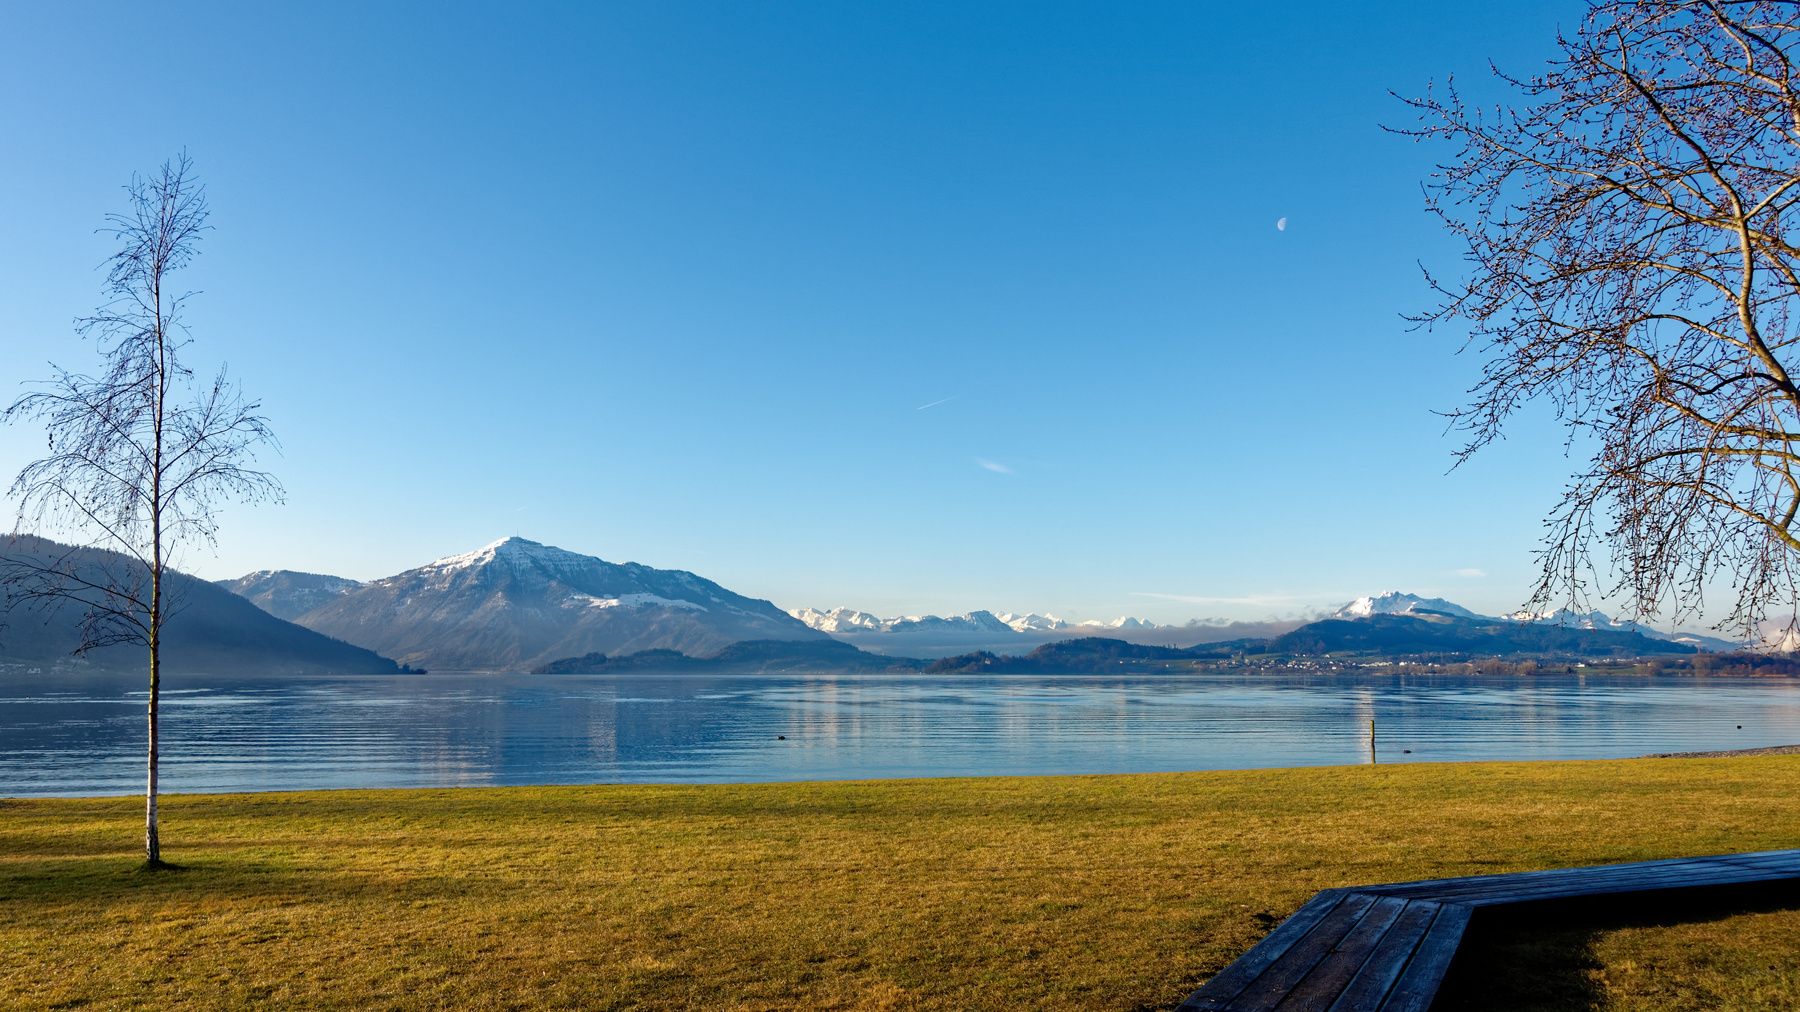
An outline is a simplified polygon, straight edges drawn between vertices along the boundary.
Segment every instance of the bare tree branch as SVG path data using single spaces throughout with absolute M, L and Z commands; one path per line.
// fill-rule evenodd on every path
M 1464 244 L 1467 278 L 1454 283 L 1426 274 L 1441 302 L 1414 322 L 1463 328 L 1487 359 L 1467 405 L 1449 416 L 1466 439 L 1459 462 L 1499 436 L 1506 421 L 1528 401 L 1548 400 L 1572 435 L 1591 437 L 1596 448 L 1548 520 L 1533 608 L 1566 603 L 1585 610 L 1594 592 L 1623 597 L 1638 618 L 1667 613 L 1677 622 L 1703 613 L 1707 589 L 1729 582 L 1736 598 L 1722 625 L 1752 633 L 1773 608 L 1799 615 L 1800 393 L 1786 357 L 1800 339 L 1792 318 L 1800 296 L 1800 245 L 1786 240 L 1784 216 L 1800 197 L 1800 100 L 1792 54 L 1800 42 L 1800 4 L 1765 0 L 1617 0 L 1594 5 L 1544 74 L 1521 78 L 1493 72 L 1520 97 L 1518 106 L 1484 110 L 1464 100 L 1452 83 L 1407 102 L 1419 115 L 1418 125 L 1396 133 L 1453 143 L 1457 152 L 1425 184 L 1427 207 Z M 1597 557 L 1612 567 L 1602 581 Z

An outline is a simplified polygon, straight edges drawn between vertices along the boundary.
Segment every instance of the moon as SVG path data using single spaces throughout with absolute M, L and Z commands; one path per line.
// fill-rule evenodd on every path
M 1283 217 L 1277 221 L 1276 226 L 1278 230 L 1286 231 L 1285 230 L 1287 218 Z

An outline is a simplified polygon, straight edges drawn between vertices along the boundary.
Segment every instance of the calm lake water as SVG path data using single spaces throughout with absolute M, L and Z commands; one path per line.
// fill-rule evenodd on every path
M 1599 758 L 1800 743 L 1800 681 L 1552 676 L 1529 680 L 1404 676 L 782 676 L 750 675 L 510 676 L 436 674 L 379 678 L 173 679 L 165 693 L 163 787 L 170 792 L 621 782 L 732 782 L 1009 774 L 1107 773 L 1368 763 L 1368 721 L 1376 719 L 1380 762 Z M 0 680 L 0 796 L 103 795 L 142 791 L 143 692 L 137 679 L 9 677 Z

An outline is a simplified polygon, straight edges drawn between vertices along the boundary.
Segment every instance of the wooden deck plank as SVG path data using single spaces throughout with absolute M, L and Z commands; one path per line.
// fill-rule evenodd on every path
M 1739 865 L 1686 869 L 1662 869 L 1631 875 L 1601 875 L 1525 881 L 1497 881 L 1484 885 L 1471 884 L 1459 887 L 1426 891 L 1373 889 L 1368 891 L 1378 895 L 1401 895 L 1486 906 L 1590 895 L 1601 895 L 1800 878 L 1800 869 L 1761 869 Z
M 1355 887 L 1359 890 L 1382 894 L 1421 895 L 1440 895 L 1466 890 L 1490 889 L 1502 885 L 1554 884 L 1592 879 L 1599 880 L 1615 876 L 1629 877 L 1662 876 L 1673 874 L 1704 874 L 1722 867 L 1735 868 L 1739 866 L 1722 866 L 1712 863 L 1686 862 L 1666 864 L 1659 862 L 1654 865 L 1624 867 L 1606 866 L 1535 871 Z
M 1467 885 L 1483 885 L 1503 880 L 1521 882 L 1562 879 L 1572 876 L 1620 874 L 1633 875 L 1669 869 L 1741 865 L 1772 869 L 1791 868 L 1800 874 L 1800 849 L 1746 854 L 1718 855 L 1557 869 L 1549 869 L 1493 875 L 1470 876 L 1353 887 L 1358 890 L 1397 894 L 1428 894 L 1435 890 L 1448 891 Z
M 1747 875 L 1743 876 L 1710 876 L 1703 880 L 1684 879 L 1645 883 L 1611 883 L 1602 887 L 1527 890 L 1515 891 L 1509 890 L 1437 897 L 1443 900 L 1481 907 L 1500 906 L 1539 901 L 1567 900 L 1585 897 L 1618 896 L 1639 893 L 1793 880 L 1794 876 L 1776 876 Z
M 1278 959 L 1331 912 L 1348 891 L 1340 889 L 1322 890 L 1237 960 L 1225 968 L 1187 998 L 1177 1010 L 1221 1009 L 1251 984 L 1267 967 Z
M 1731 870 L 1700 875 L 1644 875 L 1640 877 L 1607 877 L 1603 879 L 1574 879 L 1558 882 L 1496 882 L 1487 888 L 1464 886 L 1458 890 L 1434 890 L 1427 893 L 1389 893 L 1383 890 L 1369 890 L 1376 895 L 1404 895 L 1421 899 L 1454 900 L 1483 906 L 1564 897 L 1583 897 L 1605 893 L 1638 893 L 1655 890 L 1680 890 L 1689 886 L 1706 886 L 1736 882 L 1772 882 L 1792 876 L 1785 873 L 1754 872 L 1750 870 Z
M 1437 915 L 1441 905 L 1433 901 L 1408 898 L 1404 910 L 1363 965 L 1329 1007 L 1329 1012 L 1367 1012 L 1378 1008 L 1392 989 Z
M 1428 1012 L 1466 930 L 1474 909 L 1462 904 L 1442 904 L 1425 937 L 1401 973 L 1393 989 L 1377 1008 L 1382 1012 Z
M 1377 895 L 1398 895 L 1410 898 L 1431 898 L 1489 905 L 1496 903 L 1525 902 L 1536 898 L 1680 888 L 1716 884 L 1779 880 L 1800 877 L 1800 870 L 1715 867 L 1685 871 L 1665 870 L 1629 875 L 1590 876 L 1575 878 L 1496 882 L 1426 890 L 1376 888 L 1363 890 Z
M 1510 873 L 1495 873 L 1379 884 L 1357 888 L 1412 887 L 1450 887 L 1505 878 L 1516 879 L 1563 876 L 1567 875 L 1620 870 L 1646 870 L 1667 867 L 1709 864 L 1741 855 L 1706 855 L 1635 862 L 1617 862 L 1593 865 L 1530 870 Z
M 1306 976 L 1293 986 L 1275 1007 L 1273 1012 L 1315 1012 L 1330 1005 L 1392 930 L 1397 919 L 1409 902 L 1406 898 L 1389 896 L 1377 899 L 1344 938 L 1328 952 Z M 1414 939 L 1414 945 L 1423 934 L 1422 928 Z
M 1344 895 L 1340 903 L 1309 932 L 1262 972 L 1251 985 L 1224 1007 L 1230 1012 L 1269 1012 L 1329 953 L 1347 936 L 1379 898 L 1371 895 L 1351 892 Z

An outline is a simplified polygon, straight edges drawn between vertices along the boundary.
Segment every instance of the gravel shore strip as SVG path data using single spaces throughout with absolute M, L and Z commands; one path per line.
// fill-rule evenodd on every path
M 1668 753 L 1660 753 L 1643 756 L 1640 758 L 1716 758 L 1795 754 L 1800 753 L 1800 744 L 1795 745 L 1776 746 L 1735 750 Z

